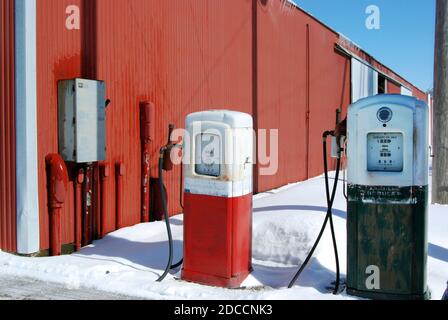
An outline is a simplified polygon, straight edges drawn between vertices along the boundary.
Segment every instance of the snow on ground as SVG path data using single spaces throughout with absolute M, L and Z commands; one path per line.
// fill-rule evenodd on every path
M 29 277 L 46 282 L 58 283 L 72 290 L 84 288 L 106 291 L 116 294 L 151 299 L 289 299 L 355 299 L 344 294 L 335 296 L 328 292 L 327 287 L 334 280 L 335 274 L 334 258 L 330 231 L 326 232 L 312 260 L 296 284 L 292 289 L 287 289 L 287 285 L 310 249 L 318 233 L 326 213 L 326 202 L 323 176 L 255 196 L 254 201 L 253 238 L 253 272 L 238 290 L 232 290 L 199 285 L 179 280 L 180 274 L 179 270 L 170 274 L 162 283 L 154 282 L 162 272 L 166 264 L 168 252 L 166 231 L 164 222 L 141 224 L 119 230 L 83 249 L 79 252 L 69 256 L 38 258 L 26 258 L 0 252 L 0 275 L 18 277 Z M 429 222 L 429 238 L 428 283 L 431 290 L 433 299 L 441 299 L 448 279 L 448 206 L 435 205 L 430 207 Z M 334 207 L 334 220 L 341 264 L 342 278 L 345 278 L 346 262 L 346 206 L 341 187 L 339 188 Z M 183 216 L 177 216 L 170 219 L 174 237 L 175 261 L 180 260 L 182 249 L 182 234 Z

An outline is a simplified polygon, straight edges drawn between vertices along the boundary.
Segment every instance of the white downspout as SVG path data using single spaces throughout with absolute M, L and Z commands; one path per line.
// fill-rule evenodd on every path
M 17 253 L 22 254 L 30 254 L 38 252 L 40 248 L 39 221 L 37 144 L 37 114 L 36 57 L 36 0 L 15 0 L 15 58 L 16 64 L 15 68 L 16 76 L 16 160 L 17 228 Z

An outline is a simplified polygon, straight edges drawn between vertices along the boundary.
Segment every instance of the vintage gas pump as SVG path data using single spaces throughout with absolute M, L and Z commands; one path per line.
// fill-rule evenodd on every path
M 348 263 L 347 276 L 347 292 L 352 295 L 376 299 L 428 299 L 428 291 L 426 279 L 427 243 L 428 158 L 428 108 L 425 103 L 414 98 L 397 95 L 379 95 L 358 101 L 349 108 L 347 121 L 348 193 L 347 220 Z
M 239 112 L 215 110 L 190 114 L 186 120 L 187 135 L 184 147 L 184 169 L 185 173 L 184 192 L 184 261 L 181 279 L 203 284 L 231 288 L 238 287 L 251 271 L 252 205 L 253 123 L 250 115 Z

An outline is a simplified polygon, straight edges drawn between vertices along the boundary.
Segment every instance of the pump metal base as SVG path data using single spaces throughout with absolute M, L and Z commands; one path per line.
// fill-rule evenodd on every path
M 431 300 L 431 295 L 428 289 L 423 295 L 417 294 L 418 295 L 409 294 L 411 295 L 405 294 L 389 294 L 384 292 L 366 291 L 362 291 L 354 289 L 347 288 L 347 294 L 353 296 L 369 299 L 376 300 L 410 300 L 414 301 L 421 300 Z
M 347 293 L 370 299 L 413 300 L 426 300 L 428 296 L 426 269 L 427 261 L 427 222 L 428 186 L 395 187 L 350 185 L 348 189 L 347 228 Z M 369 290 L 367 283 L 371 277 L 381 289 L 375 290 Z M 374 267 L 378 271 L 369 271 L 370 267 Z
M 188 282 L 192 282 L 204 285 L 234 289 L 239 288 L 241 284 L 248 276 L 252 270 L 237 275 L 230 278 L 226 278 L 208 274 L 201 273 L 183 269 L 181 279 Z

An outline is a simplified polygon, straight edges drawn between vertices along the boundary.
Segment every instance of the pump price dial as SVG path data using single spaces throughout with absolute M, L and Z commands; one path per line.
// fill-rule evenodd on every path
M 367 137 L 367 170 L 370 172 L 403 172 L 403 133 L 370 133 Z
M 220 136 L 213 134 L 203 133 L 196 136 L 195 147 L 195 170 L 196 174 L 206 176 L 219 177 L 221 173 L 221 159 L 220 155 L 221 145 Z

